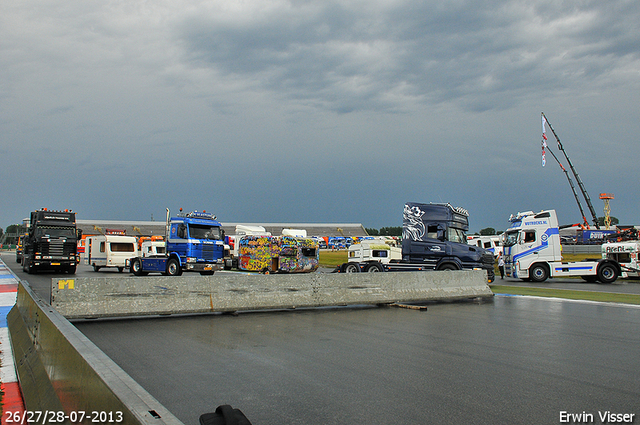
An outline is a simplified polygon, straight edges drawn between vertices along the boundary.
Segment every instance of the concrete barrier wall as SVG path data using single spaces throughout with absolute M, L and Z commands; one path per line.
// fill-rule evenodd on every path
M 485 271 L 430 271 L 426 272 L 397 272 L 342 274 L 317 273 L 307 274 L 274 274 L 270 275 L 231 273 L 218 273 L 212 276 L 185 274 L 179 277 L 109 277 L 52 279 L 51 304 L 59 313 L 69 319 L 167 314 L 218 312 L 249 310 L 408 302 L 432 300 L 451 300 L 467 298 L 493 296 L 487 282 Z
M 7 319 L 16 368 L 27 412 L 56 412 L 54 416 L 41 417 L 38 423 L 111 423 L 134 424 L 165 424 L 178 425 L 183 424 L 139 385 L 62 316 L 41 300 L 26 286 L 20 281 L 16 304 L 8 314 Z M 58 412 L 68 418 L 61 421 Z

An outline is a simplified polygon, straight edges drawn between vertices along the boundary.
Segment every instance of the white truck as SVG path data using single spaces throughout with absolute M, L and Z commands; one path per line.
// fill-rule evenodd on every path
M 606 243 L 602 245 L 602 258 L 615 261 L 621 266 L 621 278 L 635 278 L 640 277 L 640 266 L 639 262 L 640 248 L 640 241 L 626 241 L 624 242 L 616 242 Z
M 126 260 L 138 254 L 137 240 L 135 236 L 129 236 L 106 234 L 108 235 L 87 236 L 85 242 L 85 264 L 92 266 L 96 272 L 103 268 L 108 268 L 112 267 L 117 268 L 120 273 L 124 270 Z
M 346 267 L 360 267 L 362 271 L 369 272 L 383 271 L 381 264 L 388 264 L 391 262 L 399 262 L 402 258 L 402 252 L 401 248 L 391 246 L 379 240 L 364 240 L 359 243 L 350 245 L 348 249 L 348 262 Z
M 528 281 L 543 282 L 550 277 L 564 277 L 579 276 L 588 282 L 613 283 L 621 273 L 621 268 L 617 261 L 607 258 L 568 263 L 562 262 L 562 250 L 560 242 L 558 223 L 555 210 L 545 210 L 537 213 L 531 211 L 523 212 L 511 216 L 509 220 L 511 224 L 504 234 L 503 246 L 505 261 L 505 273 L 507 277 L 518 278 Z

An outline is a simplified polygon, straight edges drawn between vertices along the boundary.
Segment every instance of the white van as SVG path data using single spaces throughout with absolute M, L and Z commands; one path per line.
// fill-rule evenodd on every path
M 137 239 L 133 236 L 111 235 L 100 235 L 96 236 L 90 236 L 86 238 L 85 247 L 85 264 L 92 266 L 96 272 L 105 267 L 116 267 L 120 273 L 124 270 L 126 260 L 138 256 Z

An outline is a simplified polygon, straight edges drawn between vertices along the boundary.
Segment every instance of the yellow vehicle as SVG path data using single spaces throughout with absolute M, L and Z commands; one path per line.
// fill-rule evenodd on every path
M 23 240 L 26 236 L 26 234 L 21 234 L 23 235 L 19 235 L 16 246 L 16 262 L 19 264 L 23 263 L 22 262 L 23 254 Z

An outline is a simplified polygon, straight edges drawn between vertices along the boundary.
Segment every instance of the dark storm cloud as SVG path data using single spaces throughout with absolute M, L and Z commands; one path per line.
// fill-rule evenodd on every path
M 296 9 L 296 4 L 251 19 L 226 21 L 218 18 L 198 16 L 186 19 L 180 27 L 191 61 L 197 66 L 215 68 L 224 72 L 253 78 L 259 86 L 295 98 L 309 100 L 333 109 L 360 110 L 397 108 L 396 96 L 428 102 L 462 101 L 463 107 L 474 110 L 501 109 L 511 106 L 535 87 L 552 90 L 586 82 L 582 79 L 576 83 L 576 73 L 594 83 L 616 67 L 614 59 L 629 56 L 633 60 L 637 59 L 640 32 L 629 31 L 637 27 L 638 5 L 633 2 L 615 2 L 611 5 L 595 2 L 530 3 L 517 1 L 465 2 L 411 2 L 361 9 L 357 5 L 325 3 L 315 8 Z

